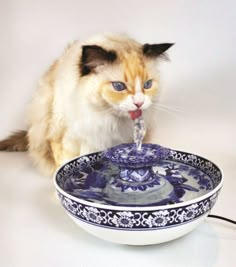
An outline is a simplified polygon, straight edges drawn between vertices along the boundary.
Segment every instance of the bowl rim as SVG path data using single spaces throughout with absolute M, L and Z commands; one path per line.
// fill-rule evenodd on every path
M 88 155 L 101 153 L 102 151 L 91 153 L 84 155 L 75 157 L 67 161 L 57 168 L 53 175 L 53 182 L 57 192 L 61 193 L 63 196 L 87 206 L 99 208 L 100 209 L 124 211 L 141 211 L 162 210 L 169 209 L 178 208 L 186 206 L 197 203 L 205 199 L 206 199 L 215 194 L 221 189 L 224 182 L 224 174 L 222 169 L 216 164 L 210 160 L 196 154 L 194 154 L 190 152 L 185 152 L 180 150 L 170 149 L 176 152 L 188 153 L 201 158 L 214 164 L 219 170 L 221 174 L 221 180 L 220 182 L 214 189 L 207 193 L 199 197 L 186 201 L 181 202 L 179 203 L 171 204 L 156 206 L 119 206 L 104 204 L 93 202 L 87 201 L 83 199 L 71 195 L 59 187 L 56 180 L 58 172 L 66 165 L 71 162 L 81 157 L 88 156 Z

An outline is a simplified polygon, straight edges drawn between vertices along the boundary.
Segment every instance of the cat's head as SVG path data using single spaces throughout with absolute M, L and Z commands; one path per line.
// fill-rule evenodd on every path
M 110 109 L 121 116 L 127 116 L 130 111 L 134 111 L 138 109 L 144 110 L 149 108 L 152 104 L 157 94 L 159 86 L 159 74 L 156 67 L 158 59 L 165 54 L 165 51 L 173 45 L 172 43 L 150 44 L 146 44 L 142 45 L 129 38 L 113 38 L 105 38 L 102 42 L 93 44 L 87 44 L 82 46 L 81 57 L 79 67 L 81 80 L 87 91 L 90 100 L 92 104 L 103 109 Z

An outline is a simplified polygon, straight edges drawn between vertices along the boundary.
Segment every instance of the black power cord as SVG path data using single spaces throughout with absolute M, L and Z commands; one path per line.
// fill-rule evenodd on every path
M 213 218 L 214 218 L 226 221 L 233 224 L 236 224 L 236 221 L 235 221 L 231 219 L 216 215 L 213 215 L 209 214 L 208 217 Z

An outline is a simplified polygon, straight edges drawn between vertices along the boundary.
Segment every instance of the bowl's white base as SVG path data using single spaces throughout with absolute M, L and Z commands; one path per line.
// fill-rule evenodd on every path
M 159 230 L 138 230 L 140 231 L 134 230 L 119 230 L 106 228 L 93 225 L 82 221 L 77 219 L 69 214 L 73 221 L 77 224 L 83 229 L 91 234 L 104 240 L 116 243 L 130 245 L 148 245 L 161 243 L 173 240 L 182 236 L 190 232 L 195 228 L 207 217 L 208 213 L 195 220 L 184 224 L 183 225 L 179 225 L 172 227 Z

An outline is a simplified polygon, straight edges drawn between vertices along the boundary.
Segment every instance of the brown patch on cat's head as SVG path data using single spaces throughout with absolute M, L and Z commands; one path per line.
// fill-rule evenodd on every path
M 105 64 L 106 63 L 111 63 L 115 61 L 117 57 L 115 52 L 113 51 L 107 51 L 101 47 L 96 45 L 84 45 L 86 46 L 82 46 L 82 54 L 80 64 L 80 70 L 81 76 L 87 75 L 90 73 L 95 71 L 97 67 Z
M 134 50 L 129 53 L 125 52 L 120 55 L 122 68 L 123 74 L 123 80 L 128 86 L 128 91 L 133 94 L 135 94 L 135 87 L 136 79 L 138 78 L 142 81 L 146 81 L 148 77 L 148 72 L 145 63 L 143 55 L 140 50 L 136 51 Z
M 173 47 L 174 43 L 161 43 L 159 44 L 144 44 L 143 47 L 143 53 L 146 57 L 151 58 L 156 58 L 160 56 L 162 56 L 166 57 L 165 51 L 166 52 L 172 45 Z

